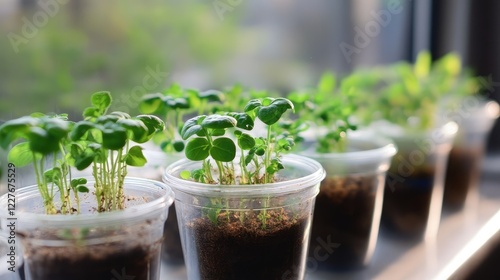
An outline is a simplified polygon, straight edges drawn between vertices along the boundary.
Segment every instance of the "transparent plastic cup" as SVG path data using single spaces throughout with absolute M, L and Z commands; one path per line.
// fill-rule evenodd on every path
M 169 166 L 166 170 L 164 180 L 176 193 L 175 207 L 176 207 L 187 271 L 188 279 L 303 279 L 305 271 L 309 236 L 315 198 L 319 190 L 319 184 L 326 174 L 318 162 L 301 156 L 287 155 L 281 159 L 285 169 L 279 172 L 279 179 L 274 183 L 255 185 L 217 185 L 194 182 L 180 178 L 180 172 L 187 170 L 189 171 L 201 168 L 201 162 L 194 162 L 187 160 L 181 160 Z
M 393 157 L 391 165 L 387 173 L 381 224 L 386 229 L 395 236 L 418 239 L 435 237 L 438 230 L 442 206 L 444 179 L 447 161 L 458 127 L 456 123 L 450 122 L 433 129 L 426 131 L 410 131 L 396 127 L 387 126 L 379 131 L 392 139 L 398 148 L 397 154 Z
M 320 191 L 316 200 L 309 252 L 309 257 L 316 261 L 320 267 L 342 270 L 360 268 L 368 265 L 374 252 L 378 235 L 382 206 L 385 177 L 392 158 L 397 150 L 392 141 L 374 133 L 356 131 L 349 134 L 347 141 L 347 151 L 340 153 L 316 153 L 314 147 L 302 153 L 320 162 L 325 169 L 327 174 L 321 184 Z M 324 246 L 333 243 L 340 245 L 333 249 Z
M 459 210 L 463 208 L 469 198 L 477 197 L 477 189 L 479 182 L 481 164 L 484 154 L 487 137 L 495 121 L 498 117 L 500 111 L 498 103 L 477 98 L 470 97 L 463 100 L 459 109 L 454 111 L 451 118 L 458 123 L 459 129 L 449 156 L 448 165 L 446 175 L 443 202 L 445 207 L 450 210 Z
M 136 178 L 126 178 L 124 188 L 126 199 L 126 209 L 117 211 L 102 213 L 95 213 L 95 198 L 92 194 L 94 180 L 88 179 L 89 194 L 80 194 L 81 206 L 81 213 L 72 215 L 45 215 L 37 185 L 20 188 L 16 191 L 16 205 L 15 216 L 17 239 L 22 245 L 26 275 L 26 279 L 43 280 L 115 279 L 120 279 L 126 276 L 138 280 L 159 280 L 160 268 L 159 264 L 164 223 L 167 216 L 167 211 L 173 200 L 173 191 L 161 182 Z M 0 231 L 4 233 L 9 231 L 12 217 L 5 211 L 0 211 Z M 0 198 L 0 209 L 8 209 L 9 197 L 5 195 Z

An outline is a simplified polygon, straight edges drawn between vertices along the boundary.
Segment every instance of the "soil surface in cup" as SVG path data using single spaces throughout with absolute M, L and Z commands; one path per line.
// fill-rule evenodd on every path
M 120 242 L 94 245 L 74 244 L 69 246 L 59 247 L 40 245 L 29 241 L 30 238 L 47 238 L 52 240 L 57 239 L 53 232 L 47 233 L 37 231 L 37 235 L 24 240 L 23 244 L 25 247 L 25 256 L 32 279 L 43 280 L 95 280 L 126 279 L 142 280 L 159 279 L 157 274 L 159 270 L 159 258 L 161 250 L 161 239 L 153 244 L 147 245 L 140 241 L 148 238 L 138 233 L 130 233 L 130 242 L 126 243 Z
M 307 247 L 307 241 L 306 230 L 308 223 L 306 218 L 295 219 L 281 212 L 267 211 L 267 226 L 264 230 L 259 219 L 256 215 L 247 215 L 243 225 L 236 213 L 231 215 L 228 223 L 228 217 L 220 215 L 218 225 L 206 218 L 197 219 L 188 224 L 189 230 L 194 232 L 195 245 L 197 249 L 200 279 L 216 279 L 220 280 L 229 279 L 299 279 L 302 259 Z
M 180 265 L 184 264 L 184 260 L 181 242 L 177 217 L 175 206 L 175 202 L 173 203 L 169 210 L 167 219 L 164 226 L 164 240 L 162 248 L 162 261 L 174 265 Z
M 445 207 L 451 210 L 459 210 L 464 206 L 468 193 L 478 186 L 477 185 L 479 179 L 480 163 L 482 156 L 482 152 L 480 148 L 471 149 L 459 148 L 454 147 L 451 151 L 449 156 L 445 182 L 445 185 L 443 199 L 443 203 Z
M 398 179 L 390 178 L 390 173 L 388 173 L 384 195 L 383 207 L 381 223 L 389 232 L 401 237 L 418 239 L 422 238 L 425 232 L 429 216 L 430 206 L 435 174 L 433 169 L 428 167 L 418 167 L 410 176 L 402 177 Z
M 309 256 L 317 261 L 322 269 L 347 270 L 363 267 L 368 249 L 372 226 L 376 194 L 376 189 L 378 182 L 376 175 L 367 176 L 328 177 L 323 180 L 319 193 L 316 199 L 309 252 Z

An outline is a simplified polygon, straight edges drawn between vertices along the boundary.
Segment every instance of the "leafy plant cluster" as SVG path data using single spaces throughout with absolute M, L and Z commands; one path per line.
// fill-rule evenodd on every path
M 380 113 L 381 117 L 404 127 L 411 127 L 419 129 L 427 129 L 435 126 L 437 110 L 442 102 L 456 102 L 461 98 L 478 92 L 480 88 L 478 78 L 474 77 L 471 72 L 462 70 L 460 58 L 455 53 L 450 53 L 432 63 L 430 53 L 423 51 L 417 57 L 415 64 L 404 62 L 398 63 L 374 70 L 382 72 L 380 87 L 375 89 L 375 95 L 377 99 L 375 110 Z
M 180 133 L 183 140 L 188 140 L 185 151 L 186 158 L 195 161 L 203 161 L 201 169 L 183 172 L 181 176 L 186 179 L 191 178 L 199 182 L 208 183 L 216 183 L 225 185 L 234 184 L 256 184 L 273 182 L 275 173 L 283 168 L 280 157 L 281 153 L 289 151 L 294 145 L 293 137 L 276 128 L 284 113 L 294 110 L 294 105 L 290 100 L 283 98 L 275 98 L 267 97 L 260 99 L 251 99 L 245 106 L 243 112 L 230 112 L 196 116 L 186 121 Z M 265 135 L 258 136 L 258 132 L 252 134 L 257 120 L 265 125 Z M 238 161 L 234 161 L 238 154 Z M 216 168 L 211 165 L 215 162 Z M 239 168 L 239 174 L 235 173 Z
M 338 152 L 343 152 L 346 148 L 346 139 L 348 131 L 358 129 L 353 117 L 359 109 L 359 97 L 366 86 L 366 84 L 359 83 L 359 76 L 349 76 L 343 79 L 338 83 L 334 74 L 328 72 L 323 75 L 315 88 L 292 92 L 287 96 L 297 107 L 299 119 L 295 121 L 297 127 L 305 125 L 313 127 L 313 130 L 316 134 L 316 150 L 321 153 Z M 301 128 L 300 131 L 306 130 Z
M 225 99 L 224 93 L 215 90 L 201 91 L 193 89 L 185 89 L 177 84 L 173 84 L 161 93 L 153 93 L 144 95 L 139 105 L 139 110 L 144 114 L 153 114 L 161 118 L 165 121 L 165 130 L 161 133 L 155 135 L 153 139 L 155 143 L 159 145 L 163 151 L 169 154 L 183 151 L 185 147 L 184 143 L 181 139 L 179 134 L 180 130 L 184 124 L 184 117 L 196 113 L 201 114 L 211 111 L 216 110 L 217 106 L 221 105 Z
M 107 113 L 112 101 L 110 92 L 97 92 L 92 95 L 91 100 L 92 106 L 85 109 L 83 113 L 84 120 L 75 123 L 68 120 L 67 115 L 46 115 L 38 113 L 5 122 L 0 128 L 0 144 L 5 149 L 13 145 L 8 154 L 9 161 L 20 167 L 33 163 L 38 188 L 43 200 L 46 213 L 51 214 L 61 213 L 65 214 L 79 212 L 79 199 L 78 194 L 82 192 L 89 192 L 86 178 L 72 178 L 71 167 L 81 170 L 90 167 L 95 181 L 94 188 L 99 212 L 111 211 L 124 208 L 123 182 L 127 172 L 127 166 L 142 166 L 147 162 L 140 146 L 131 143 L 143 143 L 152 138 L 155 133 L 164 129 L 164 122 L 155 116 L 147 115 L 141 115 L 134 117 L 122 112 L 115 112 Z M 54 199 L 58 192 L 62 203 L 60 207 L 55 206 Z M 73 194 L 75 205 L 72 204 L 71 194 Z

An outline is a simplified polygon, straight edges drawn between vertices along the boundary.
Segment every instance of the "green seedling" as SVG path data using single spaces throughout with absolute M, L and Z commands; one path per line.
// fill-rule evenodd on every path
M 224 99 L 224 94 L 219 91 L 211 90 L 202 92 L 192 89 L 182 89 L 178 84 L 174 84 L 161 93 L 148 94 L 144 96 L 139 106 L 141 112 L 145 114 L 153 114 L 163 119 L 165 122 L 166 127 L 163 133 L 157 134 L 153 139 L 161 148 L 165 152 L 170 154 L 184 151 L 184 144 L 179 135 L 179 131 L 185 121 L 183 119 L 185 115 L 197 112 L 201 114 L 210 110 L 214 110 L 216 104 L 221 104 Z
M 187 121 L 181 131 L 181 135 L 184 140 L 191 138 L 187 143 L 185 154 L 188 159 L 196 161 L 204 161 L 203 170 L 192 172 L 194 177 L 203 177 L 204 182 L 224 184 L 233 184 L 237 183 L 250 184 L 268 183 L 272 181 L 272 176 L 283 167 L 279 160 L 280 153 L 294 144 L 288 141 L 286 145 L 280 145 L 280 137 L 273 133 L 273 129 L 283 114 L 288 110 L 293 110 L 293 104 L 288 99 L 280 98 L 267 98 L 263 99 L 255 99 L 248 102 L 243 113 L 228 113 L 224 115 L 215 114 L 209 116 L 203 115 L 195 117 Z M 255 137 L 245 132 L 253 130 L 255 118 L 266 124 L 266 136 Z M 231 164 L 236 157 L 237 147 L 240 151 L 240 158 L 241 176 L 237 176 L 240 182 L 236 182 L 235 173 Z M 218 180 L 214 179 L 211 169 L 211 159 L 216 163 L 218 171 Z M 229 128 L 233 130 L 233 138 L 225 136 Z M 247 168 L 251 163 L 254 168 Z
M 425 130 L 433 127 L 436 123 L 436 113 L 441 102 L 446 98 L 453 102 L 465 96 L 479 92 L 478 78 L 473 77 L 470 71 L 462 71 L 460 58 L 454 53 L 447 54 L 433 63 L 429 52 L 424 51 L 418 54 L 415 64 L 404 62 L 391 65 L 384 70 L 383 86 L 374 89 L 374 93 L 377 97 L 375 110 L 379 112 L 383 118 L 402 126 Z
M 65 214 L 79 211 L 79 205 L 74 209 L 71 202 L 71 192 L 73 192 L 78 202 L 78 192 L 88 192 L 86 188 L 81 188 L 79 184 L 74 184 L 71 176 L 70 165 L 70 161 L 68 157 L 68 151 L 71 144 L 68 135 L 74 124 L 69 122 L 66 115 L 45 115 L 38 113 L 5 122 L 0 128 L 0 145 L 5 149 L 12 145 L 8 155 L 8 160 L 19 168 L 33 163 L 34 171 L 38 188 L 42 198 L 46 214 L 53 214 L 60 213 Z M 54 203 L 54 198 L 58 190 L 62 205 L 58 208 Z
M 122 112 L 106 113 L 112 101 L 110 92 L 97 92 L 91 96 L 92 106 L 85 109 L 83 113 L 84 120 L 74 123 L 67 120 L 67 115 L 46 115 L 38 113 L 8 121 L 0 127 L 0 145 L 5 149 L 12 145 L 7 159 L 18 167 L 33 164 L 37 185 L 47 214 L 67 214 L 81 211 L 78 193 L 88 193 L 87 180 L 83 178 L 71 178 L 71 167 L 81 170 L 91 166 L 95 180 L 95 193 L 99 212 L 124 209 L 123 184 L 127 171 L 127 166 L 142 166 L 147 162 L 140 146 L 131 146 L 130 142 L 141 143 L 146 142 L 156 133 L 164 128 L 164 122 L 154 116 L 148 115 L 140 115 L 133 118 Z M 54 202 L 54 196 L 59 193 L 61 206 L 57 207 Z M 72 192 L 76 205 L 72 204 Z
M 337 81 L 335 77 L 332 73 L 325 73 L 321 78 L 317 86 L 312 89 L 301 91 L 296 91 L 289 94 L 287 97 L 295 103 L 299 109 L 299 119 L 294 122 L 298 132 L 304 131 L 310 125 L 326 132 L 317 135 L 316 144 L 316 151 L 321 153 L 338 152 L 343 152 L 346 148 L 346 139 L 348 130 L 354 130 L 358 127 L 353 123 L 352 117 L 358 109 L 357 99 L 358 93 L 361 89 L 360 85 L 353 81 L 357 80 L 353 77 L 348 77 L 341 81 L 340 86 L 337 86 Z
M 285 133 L 283 129 L 279 129 L 279 121 L 286 112 L 294 110 L 293 103 L 287 99 L 266 97 L 261 99 L 252 99 L 245 106 L 243 112 L 231 112 L 222 114 L 200 115 L 187 120 L 182 129 L 180 135 L 187 142 L 185 154 L 188 159 L 195 161 L 202 161 L 202 168 L 195 170 L 188 170 L 181 172 L 181 177 L 185 179 L 191 179 L 199 182 L 224 185 L 245 184 L 264 184 L 274 182 L 276 173 L 283 168 L 280 157 L 282 153 L 290 150 L 295 144 L 292 137 Z M 216 223 L 218 217 L 221 213 L 223 203 L 222 199 L 214 199 L 206 215 L 212 222 Z M 265 125 L 265 135 L 251 135 L 257 120 Z M 266 214 L 264 209 L 259 217 L 265 230 L 266 227 Z M 245 213 L 241 212 L 238 218 L 243 222 Z M 268 204 L 268 199 L 262 202 L 264 207 Z
M 127 166 L 144 166 L 147 161 L 142 152 L 142 147 L 131 143 L 144 143 L 148 141 L 159 131 L 164 129 L 164 122 L 157 117 L 150 115 L 141 115 L 134 117 L 122 112 L 106 113 L 112 102 L 110 92 L 97 92 L 92 97 L 92 106 L 85 109 L 83 114 L 84 120 L 75 124 L 69 135 L 71 140 L 70 153 L 74 165 L 79 171 L 91 167 L 93 176 L 95 180 L 95 193 L 99 212 L 116 210 L 124 208 L 123 184 L 127 171 Z

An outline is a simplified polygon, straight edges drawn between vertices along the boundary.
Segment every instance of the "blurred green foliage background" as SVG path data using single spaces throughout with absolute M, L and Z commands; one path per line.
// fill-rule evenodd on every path
M 234 37 L 237 31 L 231 17 L 221 21 L 214 13 L 212 6 L 202 1 L 169 1 L 168 5 L 162 0 L 126 1 L 62 1 L 52 15 L 40 5 L 51 2 L 58 4 L 57 0 L 46 0 L 37 5 L 30 1 L 15 1 L 1 0 L 10 5 L 3 7 L 4 13 L 0 18 L 0 87 L 0 119 L 8 119 L 35 112 L 68 112 L 72 118 L 78 118 L 83 107 L 89 104 L 91 92 L 102 90 L 110 90 L 115 98 L 121 95 L 131 95 L 134 89 L 137 93 L 159 91 L 175 80 L 173 69 L 178 73 L 196 66 L 210 65 L 210 69 L 218 69 L 230 53 L 234 43 L 227 40 Z M 215 70 L 205 73 L 211 81 L 224 83 Z M 26 19 L 35 26 L 34 37 L 30 29 L 26 29 Z M 156 70 L 157 75 L 145 84 L 143 79 Z M 44 13 L 48 19 L 43 26 L 43 16 L 39 13 Z M 136 111 L 135 106 L 129 107 L 130 111 Z

